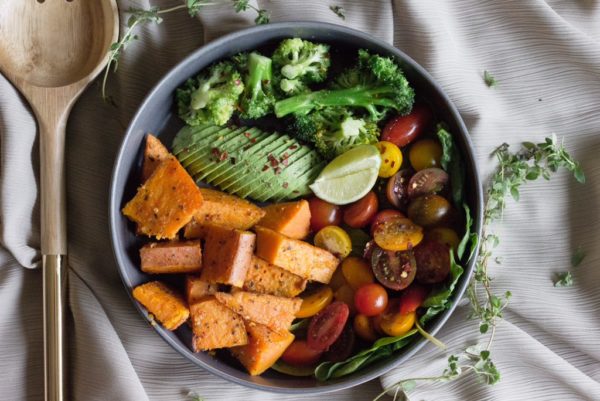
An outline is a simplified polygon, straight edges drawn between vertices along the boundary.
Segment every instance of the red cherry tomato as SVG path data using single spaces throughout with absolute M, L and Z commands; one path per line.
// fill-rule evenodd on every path
M 414 312 L 421 306 L 423 302 L 427 297 L 429 293 L 428 289 L 422 286 L 416 284 L 412 284 L 401 293 L 400 300 L 400 306 L 399 313 L 403 315 Z
M 322 351 L 316 350 L 308 346 L 307 341 L 303 340 L 295 340 L 285 351 L 281 357 L 282 360 L 287 363 L 294 366 L 310 366 L 316 364 L 322 355 Z
M 368 316 L 374 316 L 383 312 L 387 306 L 388 302 L 388 297 L 387 292 L 383 286 L 374 283 L 370 283 L 362 286 L 356 291 L 354 299 L 356 308 L 359 313 Z
M 309 347 L 319 351 L 325 351 L 336 341 L 342 332 L 347 321 L 350 311 L 348 305 L 342 302 L 336 301 L 325 308 L 312 318 L 309 325 L 307 333 L 307 343 Z
M 382 141 L 389 141 L 401 148 L 407 145 L 422 134 L 432 120 L 432 114 L 429 108 L 423 104 L 419 104 L 414 106 L 410 114 L 403 116 L 398 116 L 389 121 L 383 130 L 381 138 Z
M 387 209 L 381 211 L 377 213 L 372 222 L 370 232 L 371 232 L 371 236 L 373 236 L 375 228 L 380 224 L 386 221 L 387 221 L 395 216 L 402 217 L 406 217 L 405 215 L 398 211 L 393 209 Z
M 377 212 L 379 203 L 376 195 L 372 190 L 359 200 L 346 207 L 343 216 L 343 221 L 349 226 L 355 228 L 362 228 L 368 225 Z
M 316 232 L 325 227 L 331 225 L 340 225 L 342 220 L 342 211 L 340 207 L 327 202 L 318 198 L 314 197 L 309 200 L 309 206 L 311 214 L 311 229 Z

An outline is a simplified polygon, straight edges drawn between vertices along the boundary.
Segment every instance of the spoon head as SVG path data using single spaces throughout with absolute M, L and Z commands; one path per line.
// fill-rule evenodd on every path
M 118 15 L 115 0 L 0 0 L 0 70 L 33 86 L 44 87 L 61 87 L 75 83 L 86 77 L 92 79 L 104 66 L 107 60 L 106 56 L 111 43 L 116 41 L 118 33 Z

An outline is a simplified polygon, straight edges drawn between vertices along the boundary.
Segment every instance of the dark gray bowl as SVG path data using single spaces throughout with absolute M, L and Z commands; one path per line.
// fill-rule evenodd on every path
M 123 282 L 130 297 L 132 288 L 152 278 L 140 271 L 138 251 L 141 240 L 135 236 L 135 229 L 120 212 L 125 203 L 133 196 L 139 183 L 139 177 L 145 133 L 155 133 L 168 146 L 182 124 L 173 112 L 173 93 L 185 80 L 213 62 L 247 50 L 268 47 L 287 37 L 300 37 L 332 44 L 336 48 L 354 50 L 364 48 L 380 54 L 395 57 L 401 65 L 419 97 L 426 99 L 434 108 L 438 117 L 449 124 L 465 160 L 467 171 L 467 199 L 475 220 L 474 232 L 480 233 L 482 218 L 482 191 L 468 133 L 458 111 L 441 89 L 424 69 L 398 49 L 364 33 L 337 25 L 308 22 L 290 22 L 259 26 L 236 32 L 216 40 L 197 50 L 171 70 L 153 89 L 139 108 L 128 129 L 116 159 L 113 173 L 110 196 L 110 220 L 113 249 Z M 378 377 L 413 356 L 427 341 L 423 338 L 418 339 L 389 359 L 381 361 L 350 376 L 322 383 L 313 378 L 297 378 L 269 371 L 258 377 L 251 377 L 233 360 L 224 353 L 215 358 L 205 353 L 194 353 L 191 349 L 191 333 L 188 327 L 183 327 L 175 332 L 170 332 L 155 324 L 154 329 L 167 343 L 193 363 L 227 380 L 253 388 L 282 393 L 309 394 L 329 392 L 354 386 Z M 428 327 L 429 332 L 435 335 L 448 319 L 465 290 L 473 270 L 473 261 L 468 265 L 455 292 L 453 306 L 437 317 Z M 132 298 L 137 311 L 148 319 L 146 311 Z

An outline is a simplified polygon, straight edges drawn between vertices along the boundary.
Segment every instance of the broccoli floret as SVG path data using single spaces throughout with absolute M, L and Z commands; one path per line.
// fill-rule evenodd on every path
M 291 114 L 306 114 L 315 109 L 343 106 L 362 109 L 369 113 L 371 121 L 379 121 L 384 118 L 389 111 L 394 110 L 401 114 L 407 114 L 411 110 L 414 100 L 414 92 L 397 64 L 390 58 L 370 54 L 365 50 L 360 50 L 358 65 L 341 74 L 332 88 L 295 96 L 276 102 L 275 107 L 275 113 L 278 118 Z
M 275 101 L 272 86 L 272 60 L 255 52 L 248 54 L 240 54 L 234 57 L 234 60 L 244 75 L 244 91 L 240 98 L 239 105 L 242 117 L 252 119 L 256 119 L 264 116 L 271 112 Z
M 202 72 L 195 78 L 188 79 L 186 83 L 176 91 L 176 95 L 179 116 L 189 125 L 213 124 L 224 125 L 231 118 L 240 95 L 245 90 L 240 74 L 231 62 L 219 62 Z
M 377 142 L 380 132 L 376 123 L 353 115 L 348 109 L 339 107 L 333 107 L 315 111 L 306 115 L 300 115 L 294 116 L 293 122 L 289 127 L 298 138 L 308 142 L 312 142 L 320 153 L 327 159 L 331 159 L 338 155 L 343 153 L 355 146 L 362 144 L 371 144 Z
M 298 79 L 306 84 L 317 82 L 321 82 L 325 80 L 330 63 L 329 49 L 329 45 L 315 43 L 297 38 L 283 40 L 273 54 L 273 61 L 278 74 L 280 73 L 282 77 L 291 80 Z
M 279 81 L 279 90 L 287 96 L 292 95 L 296 95 L 304 93 L 310 91 L 308 87 L 302 80 L 298 79 L 290 79 L 284 78 Z

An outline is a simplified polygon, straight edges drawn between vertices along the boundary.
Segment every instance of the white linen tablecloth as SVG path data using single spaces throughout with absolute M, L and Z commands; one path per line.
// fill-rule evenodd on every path
M 489 388 L 470 376 L 451 383 L 418 386 L 412 394 L 414 400 L 600 400 L 600 211 L 600 2 L 593 0 L 522 0 L 514 1 L 452 0 L 301 0 L 274 0 L 252 3 L 271 10 L 272 21 L 321 20 L 357 28 L 396 45 L 425 67 L 440 83 L 458 107 L 469 128 L 484 179 L 494 167 L 488 153 L 502 142 L 538 141 L 553 132 L 565 139 L 569 149 L 582 163 L 589 181 L 582 187 L 566 174 L 560 174 L 550 182 L 529 183 L 518 206 L 510 202 L 499 229 L 502 241 L 497 253 L 503 257 L 502 265 L 493 268 L 494 287 L 499 293 L 509 289 L 514 293 L 491 353 L 504 378 L 498 385 Z M 223 5 L 204 8 L 196 20 L 183 11 L 165 16 L 162 25 L 146 25 L 137 30 L 141 40 L 126 48 L 117 73 L 111 75 L 108 89 L 118 107 L 101 102 L 98 84 L 92 85 L 76 104 L 67 127 L 68 221 L 69 239 L 71 331 L 71 377 L 74 400 L 185 400 L 190 389 L 210 400 L 294 400 L 323 398 L 274 395 L 230 384 L 193 366 L 162 341 L 134 310 L 121 284 L 110 247 L 107 218 L 107 195 L 114 157 L 128 122 L 145 95 L 167 70 L 207 40 L 253 24 L 254 13 L 234 14 L 228 0 Z M 32 269 L 39 265 L 38 154 L 35 122 L 22 96 L 0 75 L 0 400 L 39 400 L 43 398 L 41 271 Z M 441 374 L 448 354 L 429 345 L 412 360 L 380 379 L 386 386 L 403 377 Z M 477 341 L 477 322 L 465 319 L 470 308 L 464 301 L 439 335 L 453 351 Z M 581 245 L 588 255 L 580 267 L 572 269 L 576 285 L 570 288 L 553 288 L 552 274 L 568 269 L 572 250 Z M 325 396 L 331 400 L 371 400 L 382 388 L 375 380 L 358 388 Z M 173 5 L 172 1 L 123 1 L 119 1 L 124 27 L 129 6 Z M 497 88 L 488 88 L 481 77 L 487 69 L 499 80 Z M 335 4 L 345 7 L 347 19 L 341 20 L 328 9 Z

